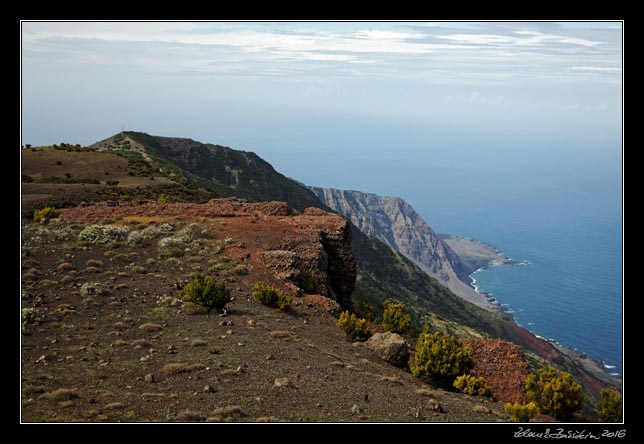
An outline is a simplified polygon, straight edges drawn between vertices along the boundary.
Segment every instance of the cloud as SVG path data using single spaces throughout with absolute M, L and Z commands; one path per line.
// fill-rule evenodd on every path
M 439 39 L 443 39 L 465 44 L 471 44 L 502 47 L 513 46 L 521 47 L 526 46 L 531 46 L 536 47 L 554 43 L 586 47 L 592 47 L 603 44 L 601 42 L 580 38 L 551 34 L 547 34 L 534 31 L 522 30 L 514 31 L 510 35 L 494 34 L 458 34 L 436 35 L 434 37 Z
M 553 24 L 491 23 L 425 25 L 418 23 L 413 26 L 391 23 L 358 23 L 345 24 L 289 23 L 115 22 L 25 22 L 22 26 L 23 57 L 27 60 L 47 60 L 51 63 L 62 63 L 63 58 L 73 64 L 121 66 L 148 72 L 180 73 L 185 72 L 224 75 L 262 76 L 264 72 L 276 77 L 280 72 L 291 77 L 307 74 L 315 75 L 335 73 L 344 76 L 414 80 L 430 83 L 454 84 L 467 80 L 477 84 L 472 87 L 479 89 L 490 83 L 552 79 L 573 81 L 579 78 L 575 71 L 596 71 L 596 80 L 614 81 L 613 69 L 600 67 L 621 65 L 621 40 L 617 38 L 620 30 L 564 29 Z
M 622 70 L 621 68 L 617 67 L 610 67 L 588 66 L 575 66 L 570 68 L 570 69 L 574 70 L 585 71 L 606 72 L 621 72 Z
M 417 41 L 423 36 L 417 33 L 370 30 L 362 30 L 348 34 L 342 34 L 330 32 L 288 32 L 252 30 L 219 30 L 202 26 L 175 26 L 171 24 L 166 28 L 157 23 L 152 24 L 144 23 L 134 24 L 96 23 L 92 27 L 85 24 L 69 24 L 51 23 L 45 24 L 31 23 L 23 29 L 23 44 L 34 45 L 47 39 L 58 38 L 69 39 L 100 40 L 114 42 L 146 42 L 155 43 L 162 42 L 174 44 L 215 46 L 230 46 L 247 53 L 268 53 L 289 59 L 304 59 L 327 61 L 354 62 L 359 54 L 381 53 L 414 54 L 425 54 L 439 48 L 452 47 L 447 45 L 433 45 Z M 355 55 L 331 55 L 332 51 L 350 53 Z

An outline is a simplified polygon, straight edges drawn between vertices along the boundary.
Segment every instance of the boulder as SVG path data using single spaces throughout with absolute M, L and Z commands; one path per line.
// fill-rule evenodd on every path
M 377 356 L 391 364 L 398 367 L 403 368 L 407 367 L 410 356 L 410 346 L 403 337 L 395 333 L 386 332 L 384 333 L 377 333 L 372 336 L 365 342 L 365 346 L 372 350 Z

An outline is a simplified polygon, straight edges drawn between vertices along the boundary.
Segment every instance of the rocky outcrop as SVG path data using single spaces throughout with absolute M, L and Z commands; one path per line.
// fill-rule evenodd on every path
M 492 390 L 494 398 L 498 401 L 507 402 L 525 402 L 525 379 L 529 372 L 529 367 L 521 347 L 513 343 L 498 339 L 460 339 L 463 343 L 468 344 L 472 349 L 472 356 L 476 363 L 472 373 L 477 376 L 483 377 Z
M 373 351 L 380 358 L 395 366 L 402 368 L 406 368 L 410 357 L 410 346 L 403 337 L 395 333 L 389 332 L 382 333 L 376 333 L 365 342 L 365 346 Z
M 232 260 L 249 263 L 254 273 L 270 275 L 292 294 L 315 293 L 334 300 L 344 309 L 349 309 L 356 278 L 356 266 L 351 247 L 351 231 L 349 223 L 343 217 L 317 209 L 307 209 L 302 215 L 282 202 L 249 203 L 241 199 L 229 198 L 224 199 L 214 199 L 204 204 L 180 203 L 163 204 L 155 202 L 132 204 L 112 205 L 105 202 L 61 210 L 61 219 L 91 222 L 96 222 L 108 219 L 125 224 L 129 220 L 156 217 L 179 217 L 186 222 L 193 220 L 203 224 L 205 220 L 222 219 L 219 223 L 208 224 L 211 238 L 228 238 L 226 253 Z
M 431 228 L 415 210 L 412 206 L 402 199 L 397 197 L 380 196 L 375 194 L 327 188 L 309 187 L 322 202 L 349 219 L 363 233 L 381 240 L 413 261 L 424 271 L 437 279 L 455 293 L 469 301 L 489 309 L 495 308 L 469 285 L 470 279 L 458 257 L 452 250 Z

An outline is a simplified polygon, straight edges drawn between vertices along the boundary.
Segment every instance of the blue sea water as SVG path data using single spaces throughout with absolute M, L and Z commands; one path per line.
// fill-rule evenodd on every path
M 392 150 L 389 140 L 386 148 L 371 140 L 369 153 L 353 149 L 344 150 L 331 146 L 318 149 L 305 162 L 315 162 L 316 168 L 309 168 L 299 159 L 274 153 L 271 161 L 287 174 L 309 184 L 400 196 L 407 200 L 437 232 L 472 237 L 490 244 L 512 258 L 528 261 L 529 265 L 500 266 L 478 271 L 475 276 L 479 289 L 493 295 L 518 323 L 538 335 L 576 349 L 602 361 L 610 372 L 622 374 L 622 310 L 623 306 L 622 237 L 622 155 L 620 139 L 577 142 L 555 137 L 551 140 L 513 143 L 506 140 L 473 140 L 460 135 L 446 143 L 401 143 Z
M 622 319 L 623 295 L 622 284 L 621 153 L 609 150 L 568 152 L 554 161 L 535 156 L 526 163 L 509 163 L 461 166 L 458 171 L 440 172 L 438 176 L 458 177 L 461 191 L 452 190 L 462 202 L 457 204 L 451 199 L 440 199 L 439 194 L 431 192 L 418 205 L 421 213 L 436 230 L 475 237 L 491 244 L 510 257 L 528 261 L 528 266 L 497 266 L 478 271 L 474 276 L 479 290 L 492 294 L 519 323 L 536 334 L 574 348 L 602 361 L 611 373 L 622 373 Z

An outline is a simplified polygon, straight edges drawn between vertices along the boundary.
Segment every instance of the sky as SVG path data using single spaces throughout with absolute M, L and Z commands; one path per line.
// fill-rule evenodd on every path
M 36 145 L 64 142 L 90 144 L 125 129 L 159 135 L 184 137 L 256 152 L 288 175 L 318 185 L 337 158 L 352 162 L 377 155 L 381 159 L 427 154 L 442 159 L 437 153 L 454 152 L 503 155 L 529 141 L 547 149 L 555 139 L 592 150 L 621 144 L 622 110 L 622 23 L 618 22 L 148 22 L 23 22 L 21 26 L 22 143 Z M 331 185 L 353 186 L 351 180 L 331 180 Z

